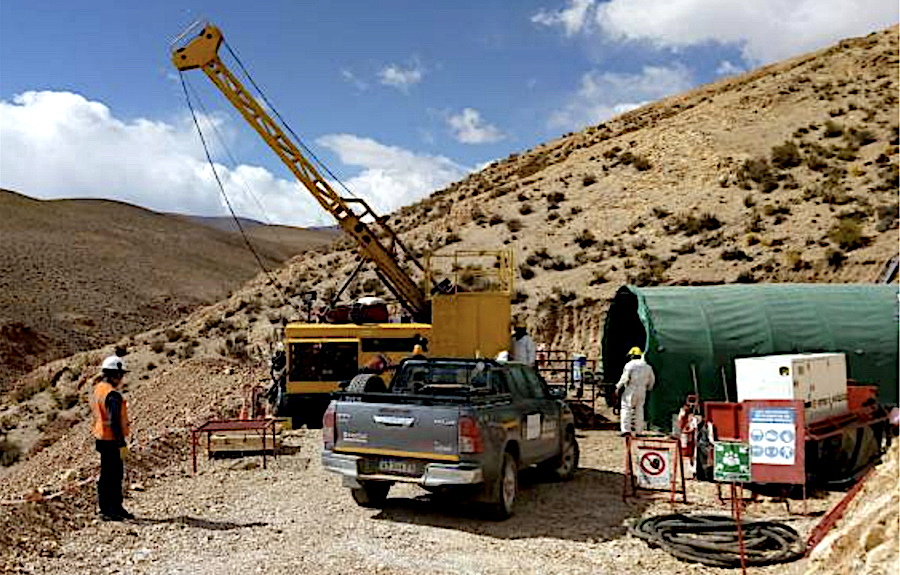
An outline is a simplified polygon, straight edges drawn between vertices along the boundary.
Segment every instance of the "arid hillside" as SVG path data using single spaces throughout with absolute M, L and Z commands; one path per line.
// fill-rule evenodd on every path
M 740 282 L 871 282 L 898 250 L 898 31 L 894 27 L 657 102 L 502 160 L 391 216 L 391 222 L 415 253 L 510 247 L 515 253 L 519 275 L 514 310 L 527 320 L 538 341 L 596 357 L 607 299 L 624 283 L 683 285 Z M 138 461 L 151 473 L 180 455 L 156 456 L 166 445 L 187 445 L 188 428 L 210 413 L 236 413 L 242 388 L 265 380 L 265 358 L 275 329 L 302 314 L 283 298 L 307 290 L 330 291 L 340 286 L 357 263 L 353 246 L 344 239 L 335 247 L 294 257 L 274 273 L 283 292 L 258 275 L 228 297 L 173 320 L 171 315 L 191 305 L 218 299 L 226 279 L 225 262 L 250 276 L 256 266 L 238 240 L 119 203 L 90 201 L 91 217 L 58 217 L 72 202 L 37 202 L 9 193 L 1 195 L 3 246 L 19 246 L 1 253 L 0 311 L 21 310 L 38 344 L 61 357 L 20 377 L 0 404 L 0 429 L 5 467 L 0 467 L 0 497 L 13 498 L 38 487 L 52 491 L 91 476 L 96 463 L 86 430 L 88 382 L 113 344 L 62 358 L 70 341 L 79 343 L 109 325 L 117 338 L 130 318 L 158 325 L 117 341 L 128 349 L 130 397 L 135 398 Z M 9 509 L 0 519 L 0 526 L 15 524 L 20 552 L 36 545 L 21 525 L 58 534 L 56 527 L 77 516 L 60 506 L 58 518 L 39 506 L 26 521 Z M 348 288 L 348 296 L 385 291 L 370 269 Z M 90 326 L 76 303 L 104 313 Z M 462 285 L 477 283 L 475 269 L 461 269 Z M 120 214 L 108 227 L 97 224 L 108 209 Z M 82 487 L 80 506 L 90 509 L 89 487 Z M 55 347 L 38 336 L 56 328 Z M 121 302 L 140 302 L 124 313 Z
M 4 389 L 4 382 L 52 359 L 97 346 L 172 320 L 199 306 L 219 300 L 259 272 L 259 267 L 240 235 L 122 203 L 102 200 L 71 200 L 39 201 L 10 191 L 0 190 L 0 343 L 0 390 Z M 305 249 L 327 245 L 335 237 L 333 233 L 284 228 L 269 230 L 257 225 L 258 237 L 250 233 L 264 263 L 271 268 Z

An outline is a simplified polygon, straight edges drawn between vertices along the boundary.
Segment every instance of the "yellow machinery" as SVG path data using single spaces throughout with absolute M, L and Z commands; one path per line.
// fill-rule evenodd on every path
M 362 199 L 341 197 L 288 136 L 221 60 L 217 52 L 224 41 L 221 30 L 210 24 L 190 28 L 176 40 L 172 60 L 179 72 L 200 68 L 315 198 L 338 222 L 342 230 L 355 240 L 362 260 L 374 262 L 377 274 L 415 323 L 351 323 L 331 324 L 289 323 L 284 334 L 287 357 L 287 378 L 285 389 L 289 414 L 294 415 L 294 423 L 321 424 L 321 415 L 338 384 L 351 378 L 375 356 L 382 355 L 393 363 L 409 355 L 416 343 L 421 343 L 430 355 L 437 357 L 492 357 L 509 346 L 513 262 L 509 251 L 482 251 L 430 256 L 429 264 L 435 258 L 453 258 L 442 282 L 432 265 L 423 266 L 403 244 L 388 224 L 386 217 L 379 217 Z M 465 291 L 445 276 L 461 273 L 460 257 L 489 258 L 491 263 L 486 271 L 476 271 L 475 276 L 490 276 L 479 291 Z M 418 268 L 426 287 L 424 291 L 401 263 L 401 258 Z

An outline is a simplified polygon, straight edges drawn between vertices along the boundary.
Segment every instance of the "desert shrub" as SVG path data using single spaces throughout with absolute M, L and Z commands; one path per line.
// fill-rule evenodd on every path
M 695 253 L 696 249 L 693 242 L 687 242 L 677 247 L 672 251 L 679 255 L 684 255 L 688 254 Z
M 22 385 L 14 390 L 8 395 L 13 402 L 23 402 L 29 400 L 37 394 L 47 389 L 52 383 L 50 379 L 40 378 Z
M 551 222 L 555 220 L 559 219 L 559 214 L 555 212 L 548 214 L 547 219 L 548 222 Z M 553 209 L 559 206 L 550 206 L 552 207 L 548 209 Z
M 876 208 L 875 216 L 877 221 L 876 227 L 876 231 L 883 232 L 897 227 L 898 213 L 898 205 L 897 203 L 889 205 L 881 205 Z
M 522 222 L 518 219 L 511 219 L 506 222 L 507 229 L 512 233 L 516 233 L 520 231 L 523 227 Z
M 165 348 L 165 342 L 161 340 L 156 340 L 151 343 L 150 348 L 154 353 L 161 353 Z
M 871 130 L 851 128 L 845 132 L 844 136 L 850 145 L 856 147 L 860 147 L 868 145 L 877 141 L 877 138 Z
M 177 341 L 182 338 L 182 334 L 179 330 L 172 328 L 168 328 L 165 332 L 165 336 L 168 342 L 173 342 Z
M 658 207 L 653 207 L 651 211 L 652 215 L 658 219 L 664 219 L 672 213 L 664 208 Z
M 510 302 L 514 305 L 524 303 L 529 297 L 529 293 L 517 289 Z
M 777 206 L 770 204 L 766 204 L 763 209 L 763 213 L 767 216 L 780 215 L 788 215 L 791 213 L 789 206 Z
M 747 284 L 752 283 L 757 283 L 758 281 L 753 274 L 752 271 L 746 270 L 740 273 L 736 278 L 735 283 Z
M 606 277 L 604 272 L 601 270 L 595 270 L 592 275 L 592 279 L 589 281 L 589 285 L 594 286 L 603 284 L 609 281 Z
M 519 271 L 521 276 L 524 280 L 528 280 L 534 277 L 535 273 L 531 266 L 527 264 L 520 264 Z
M 592 185 L 598 181 L 594 175 L 585 175 L 583 178 L 582 183 L 584 187 L 586 187 Z
M 811 269 L 812 264 L 802 258 L 802 254 L 796 250 L 791 250 L 786 255 L 786 262 L 789 268 L 793 271 L 801 271 Z
M 842 126 L 828 119 L 825 124 L 824 129 L 823 136 L 827 138 L 833 138 L 838 137 L 842 135 L 844 130 Z
M 638 171 L 644 171 L 648 170 L 652 168 L 652 164 L 646 157 L 638 155 L 634 157 L 632 164 Z
M 444 242 L 446 246 L 451 244 L 460 242 L 461 240 L 460 236 L 456 232 L 451 232 L 446 236 Z
M 744 198 L 743 202 L 746 208 L 751 208 L 756 205 L 756 201 L 755 200 L 751 194 L 747 194 Z
M 577 252 L 574 256 L 574 260 L 578 266 L 584 265 L 592 260 L 586 251 L 581 250 Z
M 532 213 L 533 209 L 531 205 L 527 203 L 526 203 L 519 207 L 519 213 L 522 215 L 527 215 Z
M 844 161 L 853 161 L 857 159 L 857 150 L 854 148 L 849 146 L 847 147 L 841 148 L 837 151 L 836 155 L 837 159 Z
M 780 169 L 789 169 L 800 165 L 802 161 L 800 152 L 796 144 L 787 140 L 784 144 L 772 147 L 771 154 L 772 165 Z
M 842 250 L 833 248 L 829 248 L 826 252 L 825 258 L 828 265 L 836 269 L 841 268 L 847 257 Z
M 20 446 L 16 443 L 4 437 L 5 438 L 0 439 L 0 465 L 6 467 L 11 465 L 18 461 L 21 457 L 22 453 Z
M 751 189 L 751 182 L 756 183 L 763 192 L 767 193 L 777 189 L 778 185 L 777 177 L 773 173 L 767 159 L 755 158 L 745 161 L 738 170 L 737 175 L 737 182 L 745 189 Z
M 721 259 L 725 261 L 751 261 L 754 259 L 745 252 L 739 248 L 733 248 L 724 250 L 721 255 Z
M 577 215 L 583 211 L 583 209 L 579 206 L 574 206 L 570 208 L 570 216 L 574 216 Z
M 817 171 L 823 171 L 829 167 L 829 165 L 821 154 L 817 152 L 813 152 L 806 155 L 805 160 L 807 166 L 810 170 Z
M 715 230 L 721 228 L 723 223 L 715 216 L 707 212 L 702 214 L 698 217 L 690 213 L 685 213 L 673 218 L 673 228 L 677 234 L 678 231 L 689 236 L 698 234 L 702 232 Z
M 549 193 L 546 197 L 548 204 L 558 204 L 565 201 L 566 197 L 564 193 L 556 191 L 558 192 L 553 192 Z
M 157 368 L 156 364 L 155 364 L 152 362 L 148 362 L 147 366 L 146 364 L 146 369 L 147 371 L 151 371 Z
M 500 224 L 504 222 L 503 217 L 497 214 L 492 214 L 489 219 L 488 222 L 490 226 L 495 226 Z
M 574 239 L 575 243 L 581 248 L 584 249 L 592 246 L 596 243 L 596 239 L 590 230 L 584 229 L 576 235 Z
M 834 225 L 830 229 L 827 236 L 831 241 L 839 246 L 842 250 L 849 251 L 864 247 L 869 244 L 870 238 L 863 235 L 861 225 L 853 219 L 841 219 Z

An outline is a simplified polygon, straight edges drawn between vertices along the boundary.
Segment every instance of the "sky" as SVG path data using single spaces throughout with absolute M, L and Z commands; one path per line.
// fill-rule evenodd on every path
M 0 0 L 0 186 L 40 199 L 96 197 L 123 201 L 159 211 L 211 216 L 229 214 L 193 124 L 178 72 L 170 62 L 170 41 L 195 20 L 214 22 L 278 113 L 337 180 L 331 182 L 343 195 L 341 184 L 383 213 L 408 205 L 492 162 L 671 94 L 892 25 L 899 20 L 897 0 L 458 0 L 452 3 L 411 0 L 178 1 Z M 183 73 L 227 195 L 240 215 L 269 223 L 304 226 L 334 223 L 199 69 Z M 223 47 L 219 54 L 234 73 L 241 69 Z

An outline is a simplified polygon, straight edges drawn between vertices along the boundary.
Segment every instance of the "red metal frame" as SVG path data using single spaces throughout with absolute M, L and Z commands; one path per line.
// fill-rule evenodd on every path
M 661 449 L 672 450 L 674 467 L 671 478 L 670 486 L 668 490 L 670 494 L 670 502 L 674 504 L 677 493 L 682 495 L 682 503 L 688 503 L 683 459 L 681 452 L 681 444 L 679 438 L 637 437 L 633 438 L 629 435 L 625 435 L 625 461 L 622 492 L 622 498 L 624 502 L 630 497 L 638 497 L 638 490 L 655 494 L 664 490 L 638 486 L 633 472 L 632 449 L 632 439 L 640 440 L 642 444 L 651 447 L 657 447 Z M 677 476 L 680 476 L 680 490 L 677 485 Z
M 199 435 L 207 433 L 207 455 L 210 456 L 210 440 L 212 432 L 225 431 L 261 431 L 263 468 L 266 469 L 266 431 L 271 428 L 272 435 L 272 449 L 273 457 L 277 457 L 277 452 L 275 448 L 276 438 L 276 419 L 266 419 L 264 420 L 209 420 L 199 427 L 192 430 L 192 451 L 193 473 L 197 474 L 197 458 L 196 453 Z

